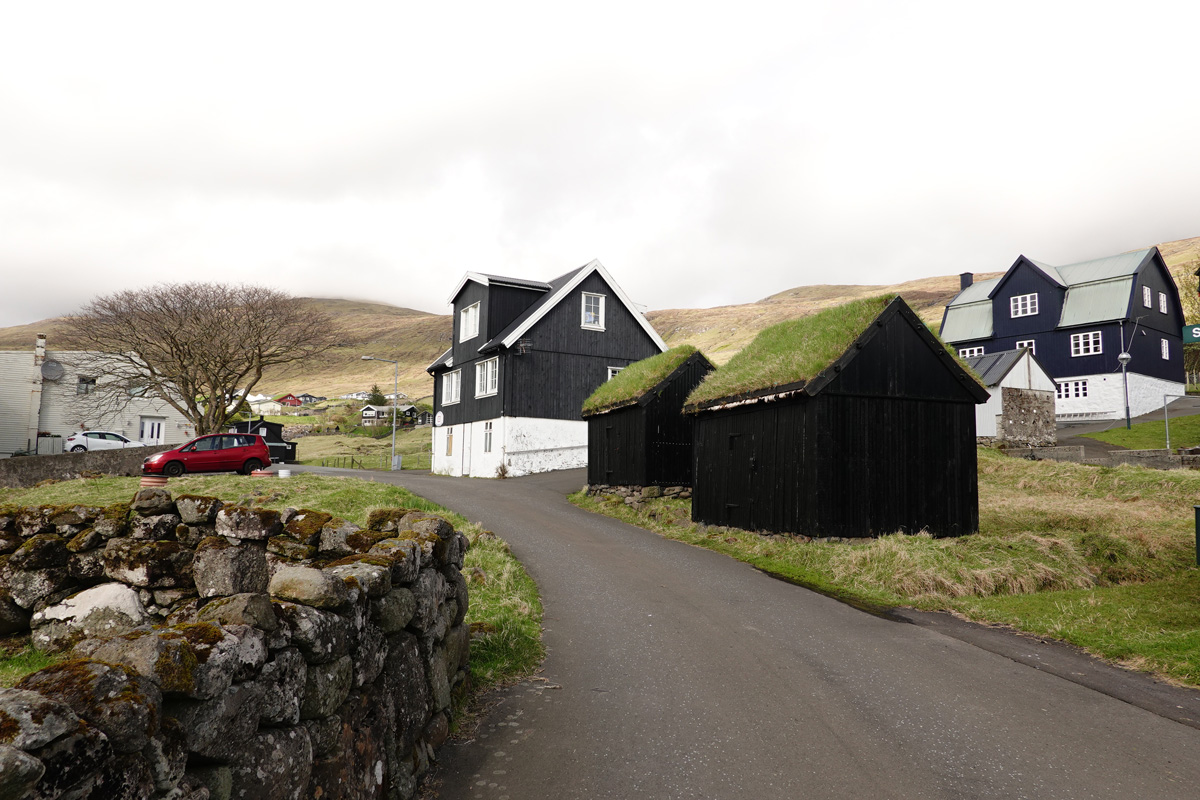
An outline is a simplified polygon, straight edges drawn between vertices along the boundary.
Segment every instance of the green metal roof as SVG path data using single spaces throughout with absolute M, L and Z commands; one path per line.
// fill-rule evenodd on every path
M 1129 303 L 1135 277 L 1130 276 L 1113 280 L 1097 281 L 1070 286 L 1067 291 L 1058 327 L 1070 327 L 1092 323 L 1111 321 L 1125 318 Z
M 1152 250 L 1150 248 L 1060 267 L 1058 271 L 1063 278 L 1064 285 L 1071 286 L 1081 283 L 1087 283 L 1134 275 Z
M 992 307 L 985 294 L 982 302 L 948 306 L 941 332 L 941 338 L 947 342 L 962 342 L 991 337 L 993 332 L 993 318 Z
M 998 285 L 1000 278 L 990 279 L 991 280 L 981 281 L 973 284 L 964 289 L 950 301 L 949 306 L 954 306 L 984 301 L 988 300 L 990 294 L 994 288 Z

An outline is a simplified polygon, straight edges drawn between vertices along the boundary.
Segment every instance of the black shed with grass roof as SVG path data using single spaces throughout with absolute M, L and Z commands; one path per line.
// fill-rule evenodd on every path
M 583 405 L 583 416 L 588 422 L 588 482 L 593 485 L 662 486 L 690 486 L 692 479 L 693 418 L 682 413 L 683 405 L 689 394 L 714 367 L 702 353 L 690 345 L 683 345 L 629 365 L 595 391 Z
M 926 530 L 936 536 L 955 536 L 978 530 L 975 406 L 989 398 L 986 390 L 899 297 L 888 296 L 858 301 L 766 329 L 747 347 L 693 390 L 684 409 L 695 417 L 693 520 L 710 524 L 814 536 L 865 537 Z

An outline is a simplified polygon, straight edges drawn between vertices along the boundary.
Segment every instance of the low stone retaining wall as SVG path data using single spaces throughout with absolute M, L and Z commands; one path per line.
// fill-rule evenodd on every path
M 101 451 L 13 457 L 0 459 L 0 488 L 21 488 L 33 486 L 45 480 L 73 480 L 90 473 L 126 476 L 140 475 L 142 462 L 151 454 L 171 449 L 176 445 L 164 445 Z
M 441 517 L 406 509 L 375 511 L 365 529 L 318 511 L 227 506 L 211 497 L 173 496 L 164 489 L 142 489 L 131 503 L 102 509 L 83 507 L 0 508 L 0 628 L 9 632 L 32 626 L 34 640 L 45 648 L 68 650 L 70 658 L 24 678 L 15 689 L 0 689 L 0 798 L 155 798 L 182 800 L 244 798 L 411 798 L 437 747 L 448 735 L 452 695 L 467 688 L 467 585 L 461 570 L 468 541 Z
M 1110 460 L 1113 465 L 1126 464 L 1138 465 L 1158 469 L 1170 469 L 1181 468 L 1183 464 L 1181 457 L 1173 454 L 1165 449 L 1158 449 L 1154 450 L 1126 450 L 1110 451 Z
M 677 497 L 686 499 L 692 496 L 691 487 L 677 486 L 668 487 L 628 485 L 589 485 L 584 488 L 589 496 L 609 496 L 622 498 L 625 504 L 639 510 L 644 500 L 661 497 Z

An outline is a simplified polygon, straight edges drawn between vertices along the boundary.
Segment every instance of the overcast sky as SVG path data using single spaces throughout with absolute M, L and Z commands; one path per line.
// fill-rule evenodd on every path
M 776 2 L 579 3 L 122 3 L 1 2 L 0 17 L 0 327 L 70 312 L 95 295 L 171 280 L 265 283 L 299 295 L 369 299 L 441 313 L 453 284 L 469 269 L 546 280 L 598 257 L 634 300 L 653 309 L 748 302 L 800 284 L 887 283 L 933 275 L 1005 269 L 1019 254 L 1062 265 L 1200 233 L 1200 56 L 1190 42 L 1200 11 L 1185 3 Z

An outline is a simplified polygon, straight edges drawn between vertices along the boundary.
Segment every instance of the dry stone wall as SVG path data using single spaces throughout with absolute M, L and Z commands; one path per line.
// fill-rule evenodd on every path
M 0 631 L 30 630 L 39 647 L 66 652 L 67 659 L 24 678 L 15 689 L 0 689 L 0 798 L 155 798 L 185 800 L 240 798 L 411 798 L 434 753 L 448 735 L 452 700 L 468 683 L 467 585 L 461 572 L 468 541 L 441 517 L 407 509 L 375 511 L 365 529 L 318 511 L 229 506 L 211 497 L 173 496 L 164 489 L 142 489 L 131 503 L 108 507 L 0 508 Z
M 585 493 L 591 496 L 610 497 L 618 498 L 636 510 L 641 508 L 645 500 L 662 497 L 687 499 L 692 496 L 691 487 L 679 486 L 662 487 L 658 486 L 592 484 L 584 487 Z
M 0 488 L 19 488 L 33 486 L 44 480 L 73 480 L 91 473 L 130 476 L 140 475 L 144 459 L 155 453 L 171 449 L 174 445 L 157 446 L 75 453 L 68 452 L 55 455 L 40 455 L 5 458 L 0 458 Z

